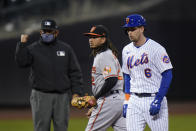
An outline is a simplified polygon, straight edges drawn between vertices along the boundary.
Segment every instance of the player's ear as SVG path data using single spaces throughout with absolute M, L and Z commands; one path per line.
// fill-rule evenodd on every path
M 142 26 L 140 27 L 142 32 L 144 32 L 144 26 Z

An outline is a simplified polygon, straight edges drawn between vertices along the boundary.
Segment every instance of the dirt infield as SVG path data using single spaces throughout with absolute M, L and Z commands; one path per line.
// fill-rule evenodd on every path
M 32 119 L 31 112 L 30 108 L 29 107 L 27 108 L 1 108 L 0 111 L 0 120 L 18 119 Z M 181 114 L 196 114 L 196 101 L 192 102 L 175 103 L 169 103 L 169 113 L 170 115 Z M 86 117 L 85 114 L 88 110 L 89 109 L 81 109 L 71 108 L 70 118 L 71 117 Z
M 6 120 L 13 119 L 11 120 L 22 119 L 32 119 L 31 112 L 31 111 L 30 107 L 26 108 L 6 108 L 0 109 L 0 120 Z M 70 118 L 71 117 L 86 117 L 85 114 L 88 110 L 89 109 L 81 109 L 71 108 Z

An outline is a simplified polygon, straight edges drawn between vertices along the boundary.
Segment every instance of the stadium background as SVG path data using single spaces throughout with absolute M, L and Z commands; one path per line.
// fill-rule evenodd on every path
M 195 14 L 196 10 L 194 6 L 195 0 L 139 0 L 57 0 L 0 0 L 0 58 L 1 62 L 0 75 L 0 120 L 14 116 L 19 117 L 22 115 L 14 115 L 18 112 L 29 112 L 29 96 L 31 90 L 28 83 L 28 73 L 29 69 L 19 69 L 14 60 L 14 56 L 16 44 L 20 39 L 20 33 L 26 33 L 30 35 L 30 42 L 39 39 L 39 35 L 40 21 L 44 18 L 52 18 L 56 20 L 60 30 L 59 38 L 72 46 L 79 60 L 83 73 L 85 84 L 84 92 L 91 94 L 90 87 L 90 75 L 92 60 L 89 56 L 90 52 L 87 38 L 82 35 L 83 33 L 88 31 L 92 25 L 99 24 L 104 24 L 109 28 L 112 41 L 119 51 L 119 59 L 121 62 L 121 53 L 122 49 L 129 41 L 122 29 L 122 25 L 124 24 L 124 18 L 128 15 L 134 13 L 142 14 L 147 20 L 147 31 L 144 33 L 149 37 L 162 44 L 166 49 L 174 66 L 173 73 L 173 80 L 168 95 L 169 107 L 171 107 L 170 112 L 174 113 L 179 112 L 196 114 L 195 76 L 196 70 L 196 64 L 194 61 L 196 56 L 194 46 L 195 42 L 196 18 Z M 72 114 L 76 114 L 76 110 L 72 109 Z M 84 114 L 85 111 L 80 111 Z M 10 109 L 12 113 L 9 114 Z M 8 114 L 4 115 L 6 111 Z

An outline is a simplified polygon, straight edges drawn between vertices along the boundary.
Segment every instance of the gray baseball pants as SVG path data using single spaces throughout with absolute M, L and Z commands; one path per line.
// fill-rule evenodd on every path
M 69 94 L 67 93 L 62 94 L 54 93 L 46 93 L 39 91 L 33 89 L 31 93 L 30 100 L 31 108 L 32 112 L 32 116 L 34 125 L 34 131 L 50 131 L 51 123 L 52 121 L 53 123 L 54 131 L 67 131 L 68 125 L 69 116 L 70 108 L 70 101 Z

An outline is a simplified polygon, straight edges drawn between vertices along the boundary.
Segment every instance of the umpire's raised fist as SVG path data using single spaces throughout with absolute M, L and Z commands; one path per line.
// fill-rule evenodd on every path
M 28 35 L 26 34 L 21 34 L 21 43 L 26 43 L 28 39 Z

